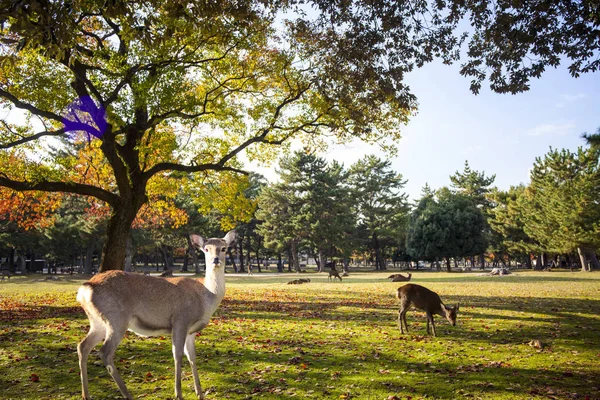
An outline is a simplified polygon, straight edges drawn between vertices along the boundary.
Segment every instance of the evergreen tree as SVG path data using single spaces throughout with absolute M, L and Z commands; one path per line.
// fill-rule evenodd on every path
M 408 215 L 407 194 L 402 191 L 406 182 L 401 175 L 392 170 L 390 161 L 383 160 L 371 155 L 358 161 L 350 167 L 348 180 L 351 190 L 351 196 L 353 200 L 359 230 L 364 233 L 364 244 L 374 253 L 377 270 L 386 270 L 384 249 L 387 247 L 397 248 L 406 229 Z
M 417 207 L 412 213 L 410 226 L 407 239 L 407 247 L 414 258 L 421 259 L 435 260 L 445 257 L 448 271 L 451 270 L 450 259 L 460 257 L 471 256 L 484 251 L 486 243 L 483 231 L 485 224 L 485 219 L 481 211 L 470 197 L 452 192 L 445 187 L 437 192 L 437 199 L 430 195 L 422 198 Z
M 492 245 L 496 253 L 513 255 L 519 258 L 529 267 L 531 266 L 530 254 L 539 254 L 541 250 L 540 244 L 526 233 L 524 227 L 527 216 L 524 204 L 524 197 L 526 188 L 523 184 L 518 186 L 513 186 L 507 191 L 495 190 L 490 193 L 489 198 L 493 206 L 490 210 L 488 222 L 495 237 L 492 241 Z
M 490 190 L 490 186 L 495 180 L 495 175 L 486 177 L 484 172 L 479 172 L 471 169 L 466 159 L 463 173 L 456 171 L 454 175 L 450 176 L 451 184 L 455 191 L 471 198 L 474 202 L 481 210 L 486 220 L 489 218 L 490 203 L 486 197 Z M 485 237 L 489 243 L 494 237 L 491 232 L 487 222 L 483 227 Z M 483 252 L 486 250 L 485 247 L 479 255 L 481 268 L 483 269 L 485 265 L 485 260 Z
M 562 254 L 578 252 L 583 270 L 588 270 L 588 256 L 595 257 L 595 253 L 600 245 L 599 225 L 600 217 L 600 172 L 599 159 L 600 149 L 594 147 L 587 149 L 579 148 L 576 153 L 564 149 L 560 151 L 552 149 L 542 158 L 537 157 L 531 174 L 531 182 L 524 195 L 527 216 L 524 226 L 525 232 L 540 243 L 547 252 Z

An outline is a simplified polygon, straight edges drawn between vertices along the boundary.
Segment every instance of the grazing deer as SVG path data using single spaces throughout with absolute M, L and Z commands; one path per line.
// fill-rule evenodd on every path
M 431 322 L 434 337 L 436 334 L 433 315 L 437 314 L 446 318 L 452 326 L 456 326 L 456 320 L 459 309 L 458 303 L 455 307 L 450 307 L 443 304 L 438 294 L 422 286 L 414 284 L 407 284 L 397 289 L 397 297 L 400 301 L 400 307 L 398 319 L 401 333 L 404 333 L 403 325 L 408 334 L 408 329 L 406 319 L 406 315 L 411 303 L 418 309 L 425 311 L 427 316 L 427 334 L 431 333 L 429 326 Z
M 172 345 L 175 367 L 175 399 L 182 399 L 181 388 L 181 379 L 182 357 L 185 352 L 191 366 L 194 380 L 195 393 L 199 399 L 203 399 L 196 363 L 195 335 L 205 327 L 225 295 L 225 263 L 227 247 L 232 247 L 237 237 L 236 231 L 230 231 L 223 239 L 219 238 L 205 239 L 197 235 L 190 235 L 192 243 L 203 251 L 206 257 L 206 278 L 195 279 L 187 278 L 161 278 L 120 271 L 111 271 L 96 275 L 80 287 L 77 296 L 90 321 L 90 331 L 86 337 L 78 346 L 79 364 L 81 373 L 82 391 L 82 399 L 89 399 L 87 368 L 88 355 L 96 344 L 104 340 L 100 353 L 103 362 L 124 397 L 128 399 L 133 399 L 115 367 L 113 359 L 117 346 L 128 329 L 140 335 L 147 336 L 172 334 Z
M 166 269 L 168 270 L 164 270 L 160 275 L 160 277 L 173 277 L 173 270 L 171 269 Z
M 1 278 L 2 282 L 6 276 L 8 280 L 10 280 L 11 274 L 9 270 L 1 270 L 0 273 Z
M 337 277 L 340 281 L 342 281 L 342 277 L 339 274 L 337 270 L 333 269 L 329 271 L 329 273 L 328 280 L 332 281 L 332 276 L 334 282 Z
M 407 276 L 403 276 L 402 274 L 394 274 L 389 276 L 388 279 L 391 279 L 391 282 L 407 282 L 411 280 L 411 273 L 407 273 Z

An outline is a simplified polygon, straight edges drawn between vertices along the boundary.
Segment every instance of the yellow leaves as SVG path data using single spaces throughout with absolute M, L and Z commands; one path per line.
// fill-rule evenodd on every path
M 155 228 L 160 227 L 166 227 L 177 228 L 187 223 L 188 219 L 188 215 L 184 210 L 180 209 L 171 201 L 155 198 L 157 199 L 152 199 L 145 205 L 141 209 L 133 225 L 136 228 L 144 228 L 151 227 Z
M 256 200 L 249 199 L 245 194 L 249 187 L 249 183 L 248 176 L 226 172 L 214 173 L 209 176 L 205 176 L 204 180 L 192 180 L 186 190 L 194 199 L 199 208 L 199 212 L 203 214 L 208 214 L 215 211 L 221 215 L 221 227 L 225 230 L 232 229 L 240 222 L 246 222 L 251 219 L 257 206 Z

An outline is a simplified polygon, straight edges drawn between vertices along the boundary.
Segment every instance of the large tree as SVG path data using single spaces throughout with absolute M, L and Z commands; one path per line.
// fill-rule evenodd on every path
M 527 90 L 529 77 L 538 77 L 546 66 L 556 66 L 563 55 L 571 60 L 571 74 L 598 70 L 598 6 L 587 2 L 464 2 L 330 1 L 136 1 L 115 0 L 21 1 L 0 0 L 0 107 L 23 111 L 0 121 L 0 185 L 20 191 L 32 190 L 73 193 L 96 198 L 111 206 L 101 270 L 123 268 L 127 240 L 133 220 L 146 201 L 153 180 L 214 171 L 239 171 L 238 155 L 246 150 L 249 157 L 267 158 L 274 153 L 267 148 L 295 136 L 319 145 L 323 132 L 342 142 L 358 137 L 374 141 L 399 138 L 399 126 L 415 108 L 415 99 L 403 82 L 405 73 L 439 56 L 446 62 L 457 61 L 462 37 L 455 29 L 466 15 L 474 27 L 462 73 L 473 78 L 472 90 L 478 91 L 482 81 L 489 77 L 492 89 L 503 93 Z M 101 184 L 75 171 L 82 162 L 70 147 L 72 142 L 96 147 L 102 171 L 111 178 Z M 48 138 L 64 137 L 65 153 L 58 159 L 47 157 Z
M 600 165 L 599 161 L 600 149 L 594 147 L 586 149 L 580 148 L 575 152 L 564 150 L 551 150 L 542 158 L 536 158 L 531 174 L 531 182 L 524 194 L 524 198 L 527 216 L 524 225 L 525 232 L 540 243 L 544 250 L 551 253 L 564 254 L 579 253 L 582 270 L 588 270 L 587 255 L 595 257 L 595 253 L 600 247 L 599 231 L 600 207 L 598 200 L 600 196 Z
M 483 230 L 485 223 L 485 218 L 473 199 L 463 194 L 451 192 L 448 188 L 442 188 L 435 195 L 427 195 L 422 198 L 417 207 L 412 213 L 407 238 L 407 247 L 410 254 L 416 259 L 424 259 L 435 260 L 445 257 L 448 271 L 451 270 L 450 258 L 472 256 L 480 253 L 485 250 L 486 242 Z
M 406 183 L 401 174 L 397 173 L 391 169 L 391 161 L 383 160 L 371 155 L 367 156 L 353 164 L 349 169 L 349 183 L 351 196 L 353 200 L 353 208 L 358 225 L 358 231 L 363 233 L 362 241 L 365 247 L 373 252 L 377 270 L 386 270 L 384 251 L 386 247 L 398 248 L 407 224 L 408 212 L 407 194 L 403 190 Z

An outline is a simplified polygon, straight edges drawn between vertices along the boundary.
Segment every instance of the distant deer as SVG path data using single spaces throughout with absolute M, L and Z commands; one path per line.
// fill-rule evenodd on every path
M 340 281 L 342 281 L 342 277 L 339 274 L 337 270 L 333 269 L 329 271 L 329 273 L 328 280 L 332 281 L 332 276 L 334 282 L 337 277 Z
M 9 281 L 11 277 L 11 274 L 9 270 L 0 270 L 1 281 L 2 280 L 4 280 L 6 276 Z
M 408 329 L 406 319 L 406 313 L 412 303 L 416 308 L 425 311 L 427 316 L 427 333 L 430 334 L 430 330 L 429 326 L 431 322 L 434 337 L 436 334 L 433 315 L 437 314 L 446 318 L 452 326 L 456 326 L 456 320 L 459 309 L 458 303 L 455 307 L 450 307 L 443 304 L 438 294 L 422 286 L 414 284 L 407 284 L 397 289 L 397 297 L 400 301 L 400 307 L 398 319 L 401 333 L 404 333 L 404 327 L 408 334 Z
M 173 270 L 171 269 L 165 269 L 160 275 L 160 277 L 173 277 Z
M 309 283 L 310 281 L 310 279 L 306 278 L 308 279 L 299 279 L 290 281 L 286 284 L 298 284 Z
M 411 273 L 407 273 L 407 276 L 403 276 L 402 274 L 394 274 L 389 276 L 388 279 L 391 279 L 391 282 L 407 282 L 411 280 Z
M 90 321 L 90 331 L 84 340 L 78 345 L 79 365 L 81 373 L 82 391 L 82 399 L 89 399 L 87 368 L 88 355 L 98 342 L 105 340 L 100 353 L 103 362 L 124 397 L 128 399 L 133 399 L 115 366 L 113 359 L 117 346 L 128 329 L 140 335 L 148 336 L 172 334 L 172 344 L 175 368 L 175 398 L 182 400 L 181 385 L 182 356 L 184 352 L 188 359 L 193 373 L 195 393 L 200 400 L 203 396 L 196 365 L 195 335 L 205 327 L 225 295 L 225 263 L 227 247 L 232 247 L 237 237 L 236 231 L 231 231 L 223 238 L 205 239 L 198 235 L 190 235 L 191 242 L 206 254 L 206 278 L 195 279 L 178 277 L 174 278 L 161 278 L 120 271 L 111 271 L 96 275 L 79 288 L 77 296 Z

